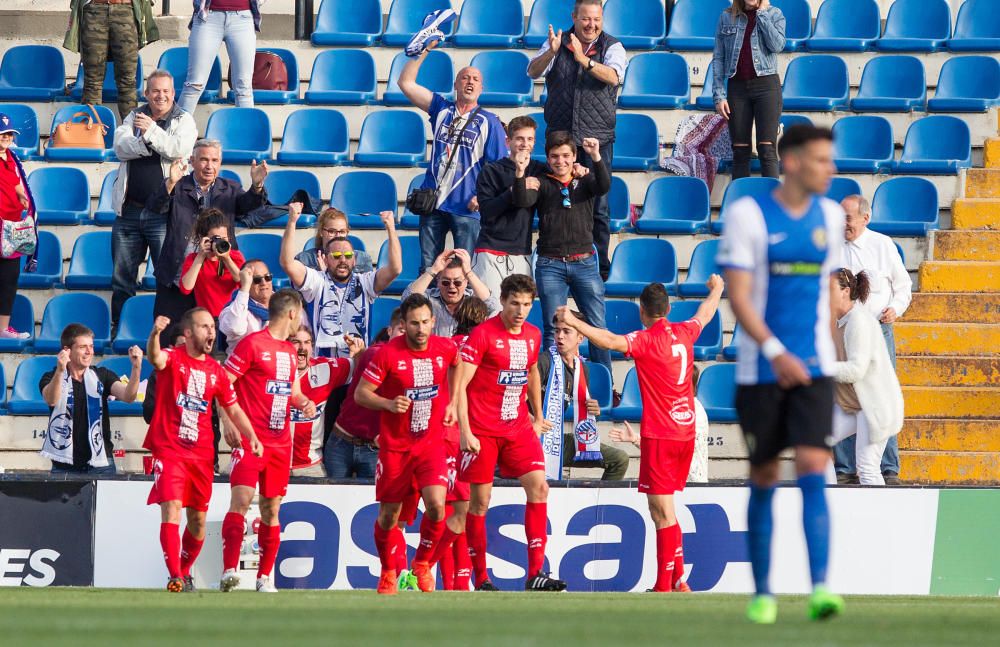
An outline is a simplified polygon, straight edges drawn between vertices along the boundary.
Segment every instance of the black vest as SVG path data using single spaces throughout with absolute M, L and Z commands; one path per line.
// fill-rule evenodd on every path
M 548 132 L 561 130 L 570 131 L 578 143 L 585 137 L 597 138 L 602 145 L 615 141 L 616 110 L 618 86 L 609 85 L 596 78 L 577 63 L 569 49 L 569 35 L 572 31 L 563 34 L 561 47 L 546 78 L 547 96 L 544 112 Z M 619 41 L 603 31 L 594 46 L 592 57 L 596 63 L 602 63 L 608 48 Z

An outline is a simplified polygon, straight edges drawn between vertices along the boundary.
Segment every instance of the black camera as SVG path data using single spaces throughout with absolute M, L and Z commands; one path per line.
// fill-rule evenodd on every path
M 210 243 L 216 254 L 227 254 L 231 249 L 231 243 L 227 240 L 219 236 L 212 236 L 210 239 Z

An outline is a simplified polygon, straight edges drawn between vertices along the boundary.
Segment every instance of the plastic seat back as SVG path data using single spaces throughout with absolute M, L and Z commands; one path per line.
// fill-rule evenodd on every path
M 604 20 L 603 29 L 620 40 L 624 47 L 634 49 L 654 49 L 662 42 L 666 35 L 665 13 L 663 3 L 659 0 L 607 0 L 604 6 Z
M 38 155 L 40 140 L 37 114 L 34 109 L 27 105 L 10 103 L 12 104 L 0 104 L 0 113 L 6 114 L 10 119 L 10 124 L 6 124 L 5 127 L 11 127 L 17 130 L 14 143 L 12 147 L 16 154 L 23 160 Z
M 389 10 L 388 17 L 382 40 L 383 45 L 397 47 L 406 45 L 413 36 L 421 29 L 425 17 L 436 10 L 451 8 L 451 2 L 447 0 L 394 0 Z M 443 27 L 442 31 L 447 37 L 453 30 L 455 22 L 453 21 Z
M 41 333 L 35 343 L 35 351 L 41 353 L 57 353 L 61 349 L 60 336 L 64 328 L 71 323 L 80 323 L 87 326 L 95 333 L 94 342 L 95 353 L 101 354 L 110 341 L 110 312 L 108 304 L 102 297 L 89 293 L 64 293 L 55 297 L 47 303 L 42 319 Z
M 383 297 L 379 296 L 372 304 L 371 309 L 370 327 L 372 339 L 384 328 L 388 326 L 390 322 L 392 311 L 400 305 L 400 299 L 395 297 Z
M 33 273 L 28 273 L 23 270 L 28 258 L 21 256 L 21 272 L 18 282 L 18 288 L 53 288 L 62 282 L 63 259 L 61 245 L 58 237 L 50 231 L 40 229 L 38 233 L 37 253 L 37 270 Z
M 112 254 L 112 234 L 109 230 L 88 232 L 79 236 L 75 241 L 68 270 L 64 282 L 67 289 L 110 289 L 113 269 Z
M 305 103 L 313 105 L 333 104 L 338 105 L 364 104 L 374 101 L 376 96 L 377 80 L 375 62 L 371 54 L 364 50 L 344 49 L 324 50 L 315 58 L 310 77 L 309 85 L 304 95 Z
M 824 51 L 862 51 L 867 49 L 869 43 L 880 36 L 881 28 L 881 16 L 876 0 L 824 0 L 817 13 L 812 37 L 806 43 L 810 49 L 820 49 Z
M 1000 49 L 1000 14 L 994 0 L 966 0 L 959 9 L 958 15 L 956 19 L 954 33 L 949 44 L 950 49 L 993 51 Z
M 26 339 L 0 338 L 0 352 L 24 352 L 25 347 L 34 341 L 35 333 L 35 318 L 33 305 L 28 297 L 23 294 L 16 294 L 11 311 L 9 326 L 21 333 L 27 333 L 31 336 Z M 6 401 L 4 392 L 0 400 Z
M 971 110 L 984 111 L 1000 103 L 1000 61 L 990 56 L 954 56 L 945 61 L 940 72 L 934 97 L 928 101 L 928 111 L 948 111 Z
M 655 121 L 646 114 L 632 113 L 620 113 L 617 118 L 616 127 L 615 153 L 612 166 L 617 170 L 646 170 L 657 165 L 659 152 L 659 139 L 657 127 Z
M 28 182 L 35 200 L 40 224 L 76 224 L 89 218 L 90 206 L 90 193 L 86 175 L 80 168 L 64 167 L 49 167 L 43 166 L 31 172 L 28 177 Z
M 779 184 L 778 179 L 763 177 L 746 177 L 734 180 L 726 188 L 719 213 L 719 219 L 711 223 L 711 228 L 714 233 L 722 233 L 726 209 L 740 198 L 748 196 L 758 196 L 766 194 L 774 190 Z
M 934 51 L 947 41 L 951 33 L 951 13 L 946 0 L 895 0 L 889 9 L 882 38 L 877 42 L 878 49 L 886 51 Z
M 264 261 L 273 277 L 273 286 L 278 289 L 289 286 L 289 278 L 280 265 L 280 258 L 281 236 L 273 233 L 256 233 L 238 233 L 236 240 L 238 249 L 246 259 L 256 258 Z
M 696 177 L 667 176 L 658 178 L 649 184 L 645 198 L 642 215 L 639 220 L 641 232 L 645 226 L 654 226 L 659 221 L 679 221 L 692 224 L 695 228 L 688 231 L 692 233 L 707 225 L 710 214 L 710 198 L 707 186 L 704 181 Z
M 912 123 L 908 129 L 900 159 L 893 167 L 894 172 L 943 173 L 957 172 L 957 168 L 966 168 L 971 166 L 971 133 L 967 122 L 957 117 L 942 115 L 934 115 L 922 118 Z
M 812 28 L 812 15 L 808 0 L 772 0 L 771 4 L 779 8 L 784 16 L 786 21 L 785 35 L 786 39 L 786 45 L 783 51 L 795 51 L 801 49 L 811 34 Z
M 882 55 L 870 59 L 865 67 L 857 95 L 850 105 L 856 111 L 895 111 L 921 109 L 926 101 L 926 78 L 923 64 L 917 57 L 906 55 Z
M 854 178 L 842 177 L 834 177 L 827 192 L 826 197 L 839 203 L 848 196 L 853 195 L 861 195 L 862 191 L 859 183 Z
M 252 160 L 262 161 L 271 157 L 271 126 L 267 113 L 257 108 L 233 107 L 213 112 L 209 118 L 206 129 L 206 138 L 222 142 L 224 163 L 248 163 Z
M 672 11 L 669 29 L 665 42 L 667 49 L 672 50 L 712 50 L 714 46 L 715 32 L 721 12 L 729 8 L 731 0 L 677 0 Z
M 656 282 L 664 284 L 670 293 L 676 292 L 677 268 L 676 254 L 673 246 L 668 240 L 649 237 L 637 237 L 624 240 L 615 247 L 608 279 L 605 286 L 608 294 L 614 296 L 638 297 L 647 284 Z
M 153 311 L 156 295 L 137 295 L 126 300 L 121 310 L 117 335 L 112 344 L 112 350 L 117 353 L 125 354 L 132 345 L 144 346 L 152 328 L 154 318 Z
M 628 372 L 624 383 L 622 387 L 620 404 L 611 411 L 611 418 L 616 421 L 636 421 L 640 420 L 642 412 L 642 400 L 639 387 L 636 370 L 633 366 Z
M 891 125 L 888 120 L 880 116 L 854 116 L 838 119 L 833 125 L 834 143 L 834 159 L 840 173 L 857 172 L 877 172 L 883 165 L 892 161 L 894 154 L 894 143 Z
M 346 46 L 357 45 L 368 46 L 373 45 L 382 32 L 382 12 L 380 0 L 323 0 L 320 6 L 314 31 L 311 38 L 313 45 L 339 45 Z
M 879 185 L 872 199 L 872 216 L 869 227 L 876 231 L 890 235 L 903 235 L 920 236 L 925 235 L 928 230 L 937 228 L 939 221 L 939 199 L 936 187 L 930 180 L 922 177 L 896 177 Z
M 264 186 L 271 204 L 282 205 L 287 204 L 296 191 L 303 190 L 311 197 L 318 200 L 322 198 L 322 192 L 319 181 L 315 174 L 310 171 L 298 170 L 279 169 L 270 171 L 264 182 Z
M 53 355 L 43 357 L 30 357 L 20 363 L 15 374 L 11 396 L 7 408 L 8 412 L 13 415 L 49 415 L 49 408 L 42 397 L 38 384 L 43 375 L 55 367 L 56 359 Z
M 381 219 L 377 215 L 382 211 L 396 211 L 398 205 L 396 186 L 392 177 L 382 171 L 353 171 L 340 175 L 334 182 L 329 205 L 347 214 L 351 228 L 382 229 Z
M 514 50 L 481 52 L 473 57 L 470 65 L 477 68 L 482 72 L 484 89 L 479 101 L 485 105 L 512 106 L 521 106 L 531 102 L 533 93 L 533 80 L 520 70 L 527 70 L 529 59 L 525 52 Z
M 427 138 L 423 119 L 420 114 L 407 110 L 384 110 L 371 113 L 366 117 L 362 126 L 358 149 L 353 158 L 357 165 L 377 166 L 414 166 L 426 160 Z
M 156 67 L 169 71 L 173 78 L 175 91 L 178 97 L 183 89 L 186 80 L 188 65 L 189 53 L 187 47 L 174 47 L 164 51 Z M 198 103 L 211 103 L 218 99 L 221 92 L 222 76 L 221 61 L 216 57 Z
M 631 59 L 625 77 L 621 96 L 619 102 L 623 107 L 682 108 L 690 99 L 690 86 L 687 63 L 680 55 L 666 52 L 648 52 L 638 54 Z
M 400 294 L 414 280 L 419 276 L 418 272 L 421 265 L 421 256 L 418 236 L 399 236 L 402 253 L 403 267 L 402 272 L 390 285 L 384 292 L 391 294 Z M 380 248 L 376 265 L 379 269 L 388 263 L 388 241 L 384 241 Z
M 454 100 L 454 71 L 451 57 L 443 51 L 431 50 L 426 56 L 417 76 L 417 83 L 423 87 L 444 97 L 449 100 Z M 398 80 L 403 68 L 410 59 L 406 56 L 404 51 L 393 58 L 386 89 L 381 102 L 387 105 L 412 105 L 399 88 Z
M 718 311 L 703 329 L 694 345 L 694 358 L 700 361 L 713 359 L 722 351 L 722 332 L 721 317 Z M 682 323 L 693 318 L 701 305 L 700 301 L 689 301 L 677 301 L 673 302 L 667 316 L 668 320 L 672 323 Z
M 58 48 L 46 45 L 18 45 L 8 49 L 4 54 L 0 67 L 0 100 L 49 101 L 65 92 L 66 73 L 63 55 Z
M 716 260 L 719 243 L 719 239 L 712 239 L 699 242 L 692 253 L 685 281 L 679 284 L 678 293 L 685 297 L 706 297 L 709 293 L 706 283 L 712 274 L 722 274 Z
M 720 363 L 705 368 L 702 372 L 698 384 L 696 396 L 705 408 L 710 422 L 728 423 L 737 421 L 735 402 L 736 387 L 735 376 L 736 365 Z
M 846 105 L 849 97 L 849 79 L 847 67 L 842 57 L 829 55 L 806 55 L 794 59 L 790 62 L 786 71 L 783 88 L 783 94 L 787 109 L 816 110 L 830 110 Z
M 286 122 L 282 139 L 281 148 L 277 155 L 277 161 L 282 164 L 323 165 L 336 164 L 347 160 L 349 152 L 348 125 L 343 113 L 333 109 L 309 108 L 296 110 L 290 114 Z
M 537 48 L 547 41 L 548 35 L 548 27 L 550 23 L 557 32 L 561 29 L 568 29 L 572 23 L 571 15 L 575 5 L 575 0 L 533 0 L 527 28 L 523 40 L 526 47 Z
M 524 13 L 520 0 L 505 0 L 501 2 L 494 0 L 464 0 L 454 35 L 450 40 L 457 47 L 510 47 L 516 45 L 524 31 Z

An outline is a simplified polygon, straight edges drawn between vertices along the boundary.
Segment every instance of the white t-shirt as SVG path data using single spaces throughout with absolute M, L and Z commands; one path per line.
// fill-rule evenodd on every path
M 378 294 L 375 289 L 376 271 L 352 275 L 347 283 L 339 283 L 327 274 L 307 267 L 304 282 L 298 289 L 306 303 L 315 340 L 314 345 L 318 356 L 349 357 L 349 351 L 344 339 L 344 333 L 356 335 L 368 343 L 371 307 Z

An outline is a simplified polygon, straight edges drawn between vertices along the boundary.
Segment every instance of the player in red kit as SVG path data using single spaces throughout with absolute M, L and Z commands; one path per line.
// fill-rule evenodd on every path
M 223 368 L 209 356 L 215 341 L 215 327 L 212 315 L 205 308 L 195 308 L 186 313 L 180 323 L 185 342 L 183 347 L 160 349 L 160 334 L 171 324 L 167 317 L 157 317 L 147 343 L 147 357 L 157 373 L 156 408 L 143 445 L 152 453 L 154 481 L 147 503 L 161 506 L 160 540 L 169 576 L 167 591 L 194 591 L 190 570 L 204 543 L 206 514 L 211 496 L 214 471 L 214 442 L 212 426 L 212 401 L 216 401 L 225 409 L 236 428 L 246 439 L 253 453 L 261 455 L 262 448 L 247 417 L 238 404 L 236 395 Z M 179 532 L 181 508 L 187 508 L 187 525 L 182 539 Z
M 471 484 L 471 497 L 466 529 L 477 590 L 498 590 L 488 577 L 486 562 L 486 515 L 491 497 L 495 467 L 499 464 L 502 476 L 519 480 L 526 493 L 525 524 L 528 552 L 526 590 L 562 591 L 566 583 L 543 572 L 547 534 L 547 505 L 548 487 L 544 471 L 545 463 L 539 436 L 552 427 L 542 414 L 540 376 L 536 368 L 542 333 L 526 321 L 536 295 L 535 282 L 526 275 L 513 274 L 501 283 L 501 313 L 474 328 L 461 350 L 457 406 L 463 454 L 458 478 Z M 528 401 L 536 414 L 533 422 L 528 412 Z
M 621 352 L 634 360 L 643 405 L 641 423 L 639 492 L 647 494 L 649 510 L 656 530 L 657 576 L 652 592 L 691 591 L 684 580 L 683 535 L 676 516 L 673 495 L 683 490 L 689 473 L 695 442 L 695 412 L 692 372 L 694 363 L 693 346 L 704 328 L 716 314 L 724 287 L 722 278 L 714 273 L 707 282 L 710 293 L 690 320 L 675 324 L 668 322 L 669 298 L 662 283 L 650 283 L 640 294 L 640 319 L 645 329 L 622 336 L 589 325 L 576 318 L 567 307 L 558 308 L 557 317 L 601 347 Z M 631 435 L 621 440 L 633 441 Z
M 264 448 L 262 456 L 247 455 L 238 445 L 233 445 L 230 476 L 231 504 L 222 526 L 224 571 L 219 588 L 226 593 L 240 584 L 237 569 L 244 533 L 245 515 L 259 484 L 261 521 L 258 531 L 260 555 L 256 586 L 258 592 L 276 592 L 271 576 L 280 543 L 279 507 L 288 485 L 292 454 L 292 440 L 290 430 L 290 409 L 296 406 L 307 418 L 316 415 L 315 405 L 303 395 L 295 378 L 297 352 L 287 338 L 299 329 L 303 305 L 298 292 L 285 288 L 273 294 L 268 305 L 268 323 L 264 329 L 242 338 L 228 358 L 225 367 L 240 403 L 244 408 Z M 229 430 L 226 441 L 231 443 Z
M 445 427 L 455 423 L 455 413 L 451 401 L 449 374 L 457 362 L 457 348 L 451 340 L 431 334 L 434 324 L 432 305 L 423 294 L 411 294 L 400 305 L 405 334 L 386 343 L 365 370 L 354 397 L 357 403 L 367 408 L 382 411 L 379 456 L 376 472 L 376 498 L 380 505 L 373 534 L 381 563 L 381 574 L 377 591 L 381 594 L 397 594 L 397 575 L 394 551 L 396 544 L 389 539 L 395 532 L 402 505 L 411 493 L 415 480 L 426 508 L 420 528 L 420 542 L 412 567 L 421 591 L 434 591 L 435 581 L 431 568 L 436 547 L 445 527 L 445 504 L 448 484 Z

